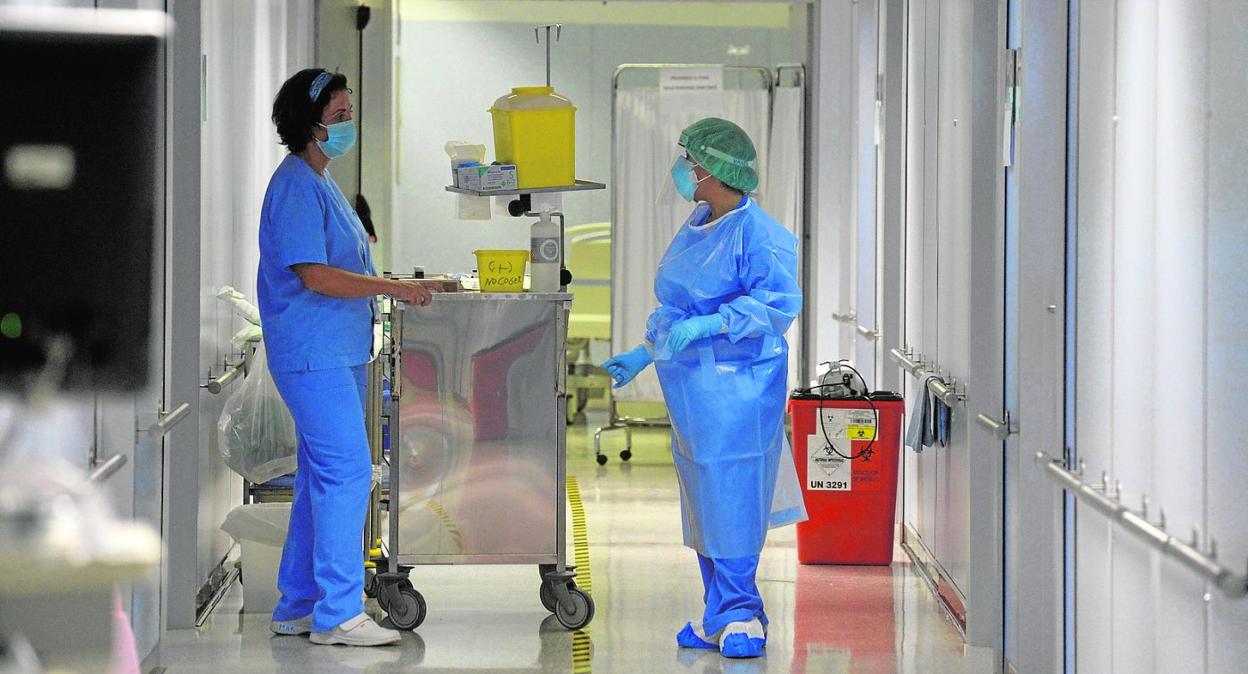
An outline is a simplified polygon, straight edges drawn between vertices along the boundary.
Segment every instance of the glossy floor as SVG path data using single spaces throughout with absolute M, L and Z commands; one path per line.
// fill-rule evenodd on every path
M 610 463 L 602 468 L 593 463 L 592 430 L 577 425 L 569 433 L 569 472 L 578 478 L 587 516 L 596 618 L 582 634 L 567 633 L 538 602 L 536 569 L 528 567 L 473 566 L 416 568 L 411 578 L 428 600 L 429 618 L 415 633 L 407 633 L 401 646 L 377 649 L 315 646 L 303 637 L 271 637 L 266 614 L 241 613 L 242 593 L 236 586 L 201 630 L 171 632 L 161 648 L 161 664 L 170 672 L 586 672 L 955 672 L 992 672 L 991 653 L 967 647 L 902 554 L 891 567 L 821 567 L 797 565 L 794 527 L 773 531 L 762 557 L 758 581 L 772 622 L 765 659 L 730 662 L 715 652 L 680 651 L 673 643 L 676 631 L 700 614 L 701 584 L 694 553 L 681 545 L 678 492 L 664 431 L 635 432 L 633 462 L 624 465 L 612 450 Z M 578 653 L 592 653 L 590 661 L 575 659 Z

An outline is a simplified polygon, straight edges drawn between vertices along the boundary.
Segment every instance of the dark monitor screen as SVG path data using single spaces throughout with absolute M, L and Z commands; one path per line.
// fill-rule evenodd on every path
M 149 372 L 149 340 L 162 338 L 151 333 L 153 261 L 163 221 L 163 185 L 164 117 L 162 15 L 145 12 L 7 9 L 0 16 L 0 63 L 6 63 L 0 118 L 0 388 L 24 388 L 44 366 L 50 344 L 59 337 L 71 348 L 61 386 L 74 389 L 132 390 L 146 386 Z

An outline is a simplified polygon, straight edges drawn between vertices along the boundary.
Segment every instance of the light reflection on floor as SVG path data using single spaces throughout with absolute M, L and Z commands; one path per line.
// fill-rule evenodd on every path
M 991 653 L 967 647 L 903 555 L 890 567 L 831 567 L 797 565 L 794 528 L 774 531 L 760 563 L 760 586 L 772 622 L 766 657 L 755 661 L 729 661 L 714 652 L 680 651 L 673 642 L 676 631 L 700 613 L 701 586 L 694 553 L 681 545 L 678 493 L 664 430 L 634 433 L 634 459 L 626 465 L 611 451 L 611 462 L 602 468 L 593 463 L 592 428 L 577 426 L 569 431 L 569 472 L 579 480 L 588 520 L 597 617 L 587 631 L 592 645 L 592 669 L 599 672 L 692 672 L 698 674 L 772 672 L 993 672 Z M 236 586 L 202 629 L 172 632 L 161 647 L 161 664 L 171 672 L 487 672 L 573 672 L 573 639 L 539 603 L 536 568 L 497 566 L 417 567 L 411 578 L 429 603 L 429 619 L 397 648 L 368 649 L 316 646 L 300 637 L 270 637 L 267 615 L 240 613 L 242 594 Z

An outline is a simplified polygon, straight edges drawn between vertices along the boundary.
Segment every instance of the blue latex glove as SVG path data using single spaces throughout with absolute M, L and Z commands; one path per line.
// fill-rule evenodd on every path
M 669 332 L 667 345 L 672 355 L 676 355 L 686 348 L 694 341 L 712 336 L 723 331 L 725 324 L 723 317 L 717 313 L 704 316 L 696 316 L 674 323 Z
M 653 358 L 647 346 L 641 345 L 627 352 L 618 355 L 609 359 L 602 364 L 603 368 L 608 370 L 616 382 L 613 387 L 619 388 L 627 384 L 649 365 L 653 362 Z

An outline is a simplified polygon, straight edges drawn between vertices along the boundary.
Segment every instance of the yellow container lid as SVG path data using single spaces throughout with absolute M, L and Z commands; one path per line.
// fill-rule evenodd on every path
M 512 93 L 516 95 L 525 96 L 534 96 L 554 94 L 554 86 L 528 86 L 526 87 L 516 87 L 512 88 Z
M 489 112 L 502 112 L 522 110 L 560 109 L 567 109 L 576 110 L 574 104 L 567 98 L 555 92 L 554 87 L 542 86 L 531 86 L 529 87 L 516 87 L 512 89 L 510 94 L 505 95 L 496 100 Z

